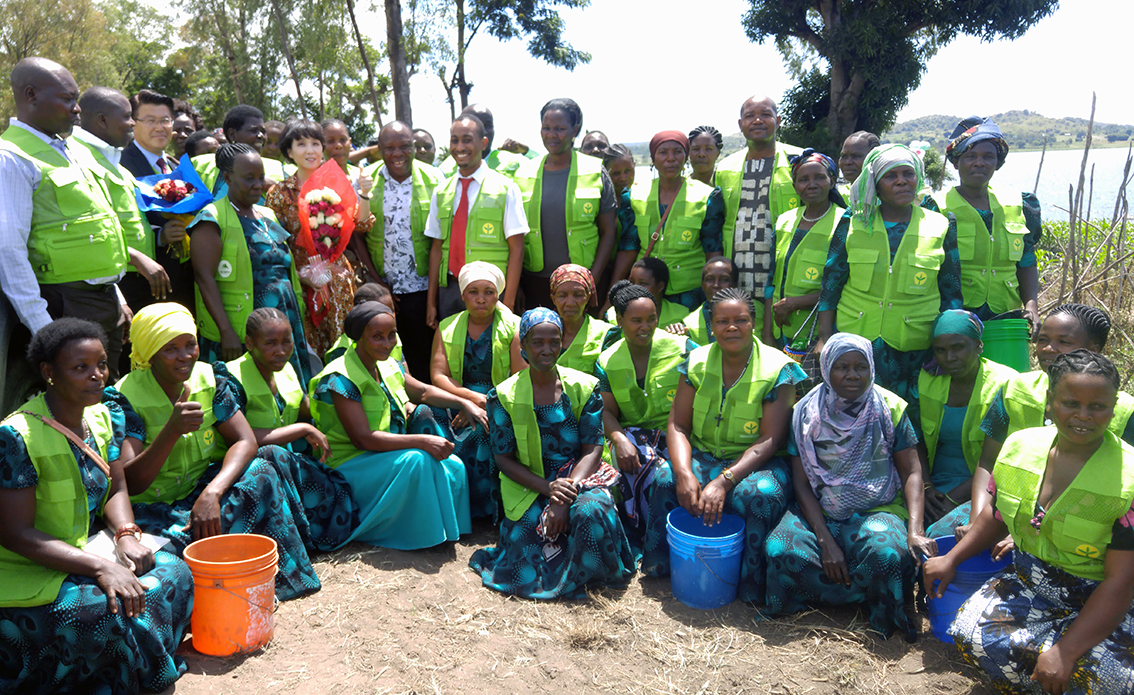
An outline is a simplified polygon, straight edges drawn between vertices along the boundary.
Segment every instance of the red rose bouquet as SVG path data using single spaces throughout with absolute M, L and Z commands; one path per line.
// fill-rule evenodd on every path
M 309 263 L 298 271 L 307 286 L 305 296 L 312 321 L 316 326 L 320 323 L 328 308 L 329 284 L 336 275 L 349 273 L 348 269 L 337 263 L 349 243 L 358 210 L 358 199 L 348 178 L 334 160 L 329 160 L 312 174 L 300 190 L 298 204 L 300 232 L 295 242 L 309 253 Z

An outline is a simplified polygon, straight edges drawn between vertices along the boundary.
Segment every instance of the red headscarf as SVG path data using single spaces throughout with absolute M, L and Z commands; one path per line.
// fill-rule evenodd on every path
M 586 267 L 575 264 L 562 264 L 552 274 L 550 278 L 550 290 L 553 295 L 560 286 L 566 282 L 576 282 L 583 286 L 588 295 L 588 306 L 598 306 L 595 286 L 592 275 Z
M 688 138 L 684 133 L 674 130 L 660 131 L 652 138 L 649 144 L 649 151 L 651 159 L 653 159 L 657 150 L 662 143 L 670 141 L 676 142 L 680 144 L 687 157 L 689 150 L 689 142 Z

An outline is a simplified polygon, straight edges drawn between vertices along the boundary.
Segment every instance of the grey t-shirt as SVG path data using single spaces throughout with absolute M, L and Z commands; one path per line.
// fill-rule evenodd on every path
M 561 265 L 571 262 L 568 246 L 566 230 L 566 199 L 570 168 L 557 171 L 544 170 L 541 188 L 540 213 L 540 229 L 542 237 L 544 262 L 544 269 L 534 274 L 540 277 L 548 277 Z M 617 209 L 618 202 L 613 185 L 606 171 L 602 171 L 602 187 L 599 203 L 599 214 L 607 213 Z

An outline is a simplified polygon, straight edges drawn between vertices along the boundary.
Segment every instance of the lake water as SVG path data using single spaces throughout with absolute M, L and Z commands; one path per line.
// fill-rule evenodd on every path
M 1044 220 L 1068 220 L 1068 186 L 1077 185 L 1083 154 L 1081 150 L 1048 151 L 1045 156 L 1036 194 L 1040 201 Z M 1086 175 L 1089 183 L 1091 165 L 1095 165 L 1093 202 L 1091 208 L 1091 218 L 1111 218 L 1127 155 L 1127 148 L 1106 148 L 1090 150 Z M 1036 186 L 1036 176 L 1040 161 L 1041 151 L 1010 153 L 1004 165 L 994 176 L 992 186 L 1031 192 Z M 636 181 L 647 181 L 655 177 L 650 166 L 637 166 Z M 948 164 L 949 171 L 956 177 L 956 171 Z M 1127 196 L 1133 194 L 1128 184 Z

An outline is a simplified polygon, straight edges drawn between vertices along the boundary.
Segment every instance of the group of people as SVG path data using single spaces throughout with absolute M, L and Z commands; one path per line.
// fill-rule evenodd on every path
M 250 105 L 230 110 L 219 133 L 207 131 L 189 105 L 150 91 L 128 97 L 100 86 L 80 94 L 68 70 L 48 60 L 31 57 L 11 73 L 17 116 L 0 138 L 1 287 L 32 335 L 27 356 L 45 388 L 0 424 L 0 682 L 5 690 L 165 689 L 185 670 L 176 652 L 192 607 L 192 577 L 179 557 L 189 542 L 223 533 L 262 533 L 279 546 L 276 597 L 285 601 L 320 589 L 310 556 L 356 541 L 408 551 L 457 540 L 479 517 L 499 525 L 497 543 L 474 552 L 469 564 L 489 589 L 529 599 L 579 598 L 594 587 L 669 575 L 666 515 L 680 507 L 712 526 L 731 513 L 745 522 L 738 597 L 779 615 L 819 606 L 862 604 L 877 633 L 916 638 L 915 585 L 939 596 L 961 562 L 985 548 L 1015 553 L 1014 569 L 992 580 L 965 605 L 951 628 L 963 655 L 1007 691 L 1125 693 L 1134 688 L 1134 422 L 1134 404 L 1104 352 L 1111 322 L 1100 308 L 1068 303 L 1040 320 L 1035 246 L 1041 231 L 1036 198 L 988 185 L 1009 149 L 996 124 L 977 117 L 960 122 L 945 152 L 961 182 L 943 194 L 928 191 L 918 154 L 863 132 L 848 137 L 838 159 L 776 141 L 779 114 L 770 98 L 745 99 L 737 122 L 748 147 L 720 160 L 724 139 L 715 127 L 659 132 L 648 145 L 656 177 L 637 183 L 631 150 L 584 129 L 576 102 L 554 98 L 540 111 L 543 157 L 513 140 L 495 150 L 491 111 L 471 105 L 451 124 L 448 159 L 433 167 L 433 139 L 397 120 L 384 126 L 372 147 L 353 149 L 342 121 L 272 123 Z M 297 244 L 302 185 L 330 160 L 351 180 L 359 205 L 348 249 L 313 312 L 309 249 Z M 134 202 L 132 177 L 170 172 L 185 152 L 216 199 L 188 221 L 141 214 Z M 1036 371 L 1021 373 L 981 357 L 985 323 L 1026 318 L 1035 334 Z M 114 557 L 83 551 L 90 535 L 110 536 Z M 942 557 L 933 539 L 951 535 L 960 542 Z

